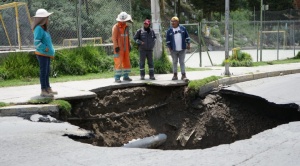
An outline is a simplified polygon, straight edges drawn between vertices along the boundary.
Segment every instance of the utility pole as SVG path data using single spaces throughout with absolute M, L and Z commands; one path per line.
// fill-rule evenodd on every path
M 229 64 L 228 60 L 229 56 L 229 11 L 230 13 L 229 8 L 229 0 L 225 0 L 225 72 L 224 74 L 228 76 L 230 76 L 229 68 Z
M 160 11 L 159 0 L 151 0 L 151 7 L 152 25 L 152 29 L 154 30 L 156 37 L 156 41 L 155 46 L 153 51 L 155 60 L 156 59 L 159 59 L 161 57 L 162 53 L 162 39 L 160 33 L 161 22 L 160 15 Z

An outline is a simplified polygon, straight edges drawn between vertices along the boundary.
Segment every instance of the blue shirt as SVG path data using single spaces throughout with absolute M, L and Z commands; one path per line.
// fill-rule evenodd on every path
M 171 49 L 172 50 L 176 50 L 176 47 L 174 35 L 175 34 L 172 27 L 170 27 L 166 33 L 166 41 L 167 47 Z M 190 38 L 188 33 L 185 27 L 184 27 L 180 25 L 179 24 L 180 31 L 176 33 L 180 33 L 182 38 L 182 49 L 186 49 L 187 48 L 187 44 L 185 43 L 190 43 Z
M 53 46 L 52 41 L 50 34 L 46 31 L 39 25 L 35 27 L 34 32 L 34 45 L 36 49 L 36 54 L 38 55 L 47 56 L 53 58 L 54 58 L 55 51 Z M 46 48 L 48 48 L 48 50 L 46 53 Z

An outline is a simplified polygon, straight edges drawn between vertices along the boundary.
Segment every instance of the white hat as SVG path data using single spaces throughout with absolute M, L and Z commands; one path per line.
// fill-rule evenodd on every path
M 130 15 L 125 12 L 121 12 L 116 19 L 117 21 L 122 22 L 130 21 L 133 22 L 131 16 L 132 15 Z
M 46 17 L 50 16 L 53 12 L 50 13 L 48 12 L 44 9 L 39 9 L 36 11 L 36 15 L 33 17 Z

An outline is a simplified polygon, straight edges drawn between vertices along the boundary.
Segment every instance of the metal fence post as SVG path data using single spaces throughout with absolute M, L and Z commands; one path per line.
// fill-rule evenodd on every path
M 293 40 L 294 54 L 294 58 L 296 56 L 295 47 L 295 21 L 293 21 Z
M 279 60 L 279 43 L 280 45 L 279 40 L 279 20 L 277 23 L 277 60 Z
M 201 41 L 202 29 L 202 25 L 201 21 L 198 25 L 198 32 L 199 46 L 199 58 L 200 62 L 199 66 L 202 67 L 202 45 Z
M 77 21 L 78 35 L 77 33 L 78 37 L 78 46 L 81 47 L 82 45 L 82 36 L 81 21 L 81 0 L 78 0 L 78 10 Z

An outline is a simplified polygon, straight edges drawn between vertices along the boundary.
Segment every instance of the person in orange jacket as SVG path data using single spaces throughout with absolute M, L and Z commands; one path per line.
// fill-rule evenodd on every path
M 114 79 L 115 77 L 115 82 L 120 83 L 121 81 L 121 77 L 123 74 L 123 80 L 126 81 L 133 81 L 131 80 L 133 79 L 129 78 L 129 74 L 131 71 L 131 67 L 129 54 L 131 50 L 131 47 L 129 37 L 129 27 L 126 22 L 133 22 L 131 16 L 125 12 L 121 12 L 117 17 L 116 19 L 117 23 L 113 26 L 112 31 L 112 37 L 114 53 L 114 64 L 115 74 Z

